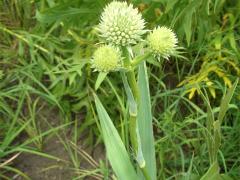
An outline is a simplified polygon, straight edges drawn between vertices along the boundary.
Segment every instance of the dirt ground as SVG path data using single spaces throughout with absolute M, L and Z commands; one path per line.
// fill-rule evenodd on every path
M 62 143 L 55 134 L 48 139 L 44 141 L 43 148 L 42 152 L 52 155 L 59 158 L 64 161 L 58 161 L 37 155 L 32 154 L 28 153 L 23 153 L 18 156 L 14 161 L 14 167 L 18 169 L 24 173 L 32 180 L 69 180 L 73 178 L 76 174 L 74 170 L 74 166 L 69 156 L 69 152 L 65 149 Z M 100 145 L 93 149 L 84 145 L 84 136 L 80 138 L 79 143 L 77 148 L 80 148 L 86 152 L 98 163 L 100 159 L 104 160 L 105 156 L 104 147 Z M 60 123 L 60 118 L 59 113 L 55 110 L 44 109 L 41 113 L 41 119 L 44 118 L 48 120 L 52 127 L 57 127 Z M 80 161 L 80 169 L 93 169 L 89 163 L 81 157 L 79 157 Z M 10 178 L 18 180 L 23 180 L 23 178 L 18 175 L 14 175 Z M 49 127 L 45 125 L 41 125 L 41 129 L 47 130 Z M 96 179 L 91 177 L 87 177 L 84 179 Z
M 70 178 L 73 174 L 73 172 L 68 168 L 72 167 L 67 163 L 62 162 L 58 162 L 55 160 L 51 160 L 51 159 L 27 153 L 24 153 L 19 156 L 15 161 L 15 167 L 20 170 L 27 175 L 33 180 L 63 180 L 70 179 Z M 69 158 L 67 153 L 61 143 L 55 138 L 50 139 L 43 150 L 43 152 L 53 155 L 69 162 Z M 18 176 L 13 179 L 21 180 L 22 178 Z

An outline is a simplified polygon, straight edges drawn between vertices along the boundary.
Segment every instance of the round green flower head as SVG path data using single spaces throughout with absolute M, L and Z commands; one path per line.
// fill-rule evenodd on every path
M 92 65 L 92 69 L 93 67 L 96 71 L 103 72 L 107 72 L 114 71 L 118 70 L 121 66 L 121 55 L 119 51 L 114 47 L 107 45 L 105 45 L 100 47 L 94 52 L 93 57 L 91 61 Z
M 132 4 L 129 5 L 125 2 L 121 2 L 113 1 L 105 7 L 104 11 L 101 16 L 101 20 L 99 26 L 98 25 L 98 30 L 107 43 L 108 43 L 119 46 L 124 46 L 132 44 L 136 44 L 136 42 L 141 40 L 141 35 L 145 33 L 144 26 L 145 23 L 137 9 L 134 9 Z
M 163 57 L 164 58 L 168 59 L 169 56 L 174 54 L 176 46 L 178 41 L 176 36 L 174 32 L 170 29 L 166 27 L 157 27 L 148 35 L 147 40 L 150 47 L 153 52 L 158 55 Z

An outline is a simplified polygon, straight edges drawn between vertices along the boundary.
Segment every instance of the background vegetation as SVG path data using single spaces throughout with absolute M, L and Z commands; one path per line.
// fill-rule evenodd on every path
M 96 46 L 99 41 L 94 27 L 98 24 L 103 7 L 110 1 L 102 0 L 0 0 L 0 179 L 11 179 L 15 178 L 30 179 L 39 179 L 44 173 L 47 177 L 80 179 L 87 177 L 98 179 L 114 179 L 113 173 L 105 157 L 105 152 L 102 146 L 102 136 L 99 130 L 99 123 L 96 115 L 92 91 L 97 91 L 100 98 L 110 114 L 124 142 L 129 143 L 126 130 L 125 113 L 122 107 L 126 100 L 121 81 L 114 73 L 107 77 L 100 87 L 96 84 L 97 74 L 92 71 L 88 63 Z M 202 175 L 209 169 L 209 161 L 207 143 L 204 138 L 206 118 L 210 108 L 213 115 L 218 113 L 222 97 L 226 94 L 227 88 L 231 88 L 240 73 L 239 65 L 240 51 L 240 1 L 211 0 L 128 0 L 142 11 L 144 17 L 148 22 L 147 27 L 152 28 L 158 25 L 171 27 L 176 33 L 179 39 L 179 46 L 184 48 L 180 57 L 161 62 L 149 60 L 148 67 L 154 124 L 153 123 L 155 142 L 158 179 L 179 179 L 183 177 L 187 179 L 194 179 L 187 175 L 191 172 Z M 227 174 L 234 179 L 240 179 L 240 140 L 239 85 L 237 85 L 230 105 L 221 127 L 222 142 L 217 155 L 219 159 L 220 171 Z M 19 165 L 26 163 L 35 168 L 29 168 Z

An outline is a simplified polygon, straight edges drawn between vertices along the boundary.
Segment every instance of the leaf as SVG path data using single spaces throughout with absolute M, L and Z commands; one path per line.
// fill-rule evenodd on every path
M 147 172 L 151 178 L 151 180 L 156 180 L 156 165 L 155 154 L 154 141 L 152 119 L 151 104 L 150 99 L 149 84 L 148 79 L 147 70 L 145 62 L 143 62 L 143 63 L 139 65 L 139 71 L 138 84 L 140 92 L 140 97 L 139 101 L 140 105 L 139 106 L 139 110 L 137 118 L 140 137 L 141 138 L 141 142 L 143 154 L 143 156 L 146 162 L 146 166 Z
M 46 11 L 42 13 L 41 14 L 38 10 L 36 13 L 36 17 L 38 21 L 45 23 L 52 23 L 54 22 L 63 20 L 72 16 L 78 16 L 80 14 L 88 14 L 93 12 L 89 9 L 85 8 L 74 8 L 68 7 L 67 9 L 64 5 L 60 5 L 49 9 Z
M 182 178 L 180 179 L 183 180 L 199 180 L 200 179 L 199 175 L 198 175 L 191 173 L 189 174 L 184 174 Z
M 221 127 L 219 121 L 220 120 L 216 120 L 216 122 L 215 120 L 213 124 L 214 132 L 214 146 L 215 154 L 217 155 L 219 149 L 221 144 Z
M 188 47 L 190 44 L 192 33 L 192 16 L 193 16 L 191 12 L 188 12 L 191 14 L 186 15 L 185 18 L 186 18 L 184 23 L 183 25 L 186 36 Z
M 210 94 L 211 94 L 213 98 L 216 98 L 216 93 L 214 88 L 213 87 L 209 87 Z
M 189 90 L 189 92 L 190 90 L 189 97 L 187 98 L 192 99 L 197 89 L 197 88 L 194 87 Z
M 14 172 L 14 174 L 18 175 L 19 177 L 19 175 L 25 179 L 27 180 L 31 180 L 28 176 L 21 171 L 16 168 L 14 168 L 10 166 L 3 166 L 2 169 L 5 169 L 9 171 L 10 172 Z
M 46 9 L 47 8 L 41 9 L 36 11 L 36 18 L 39 22 L 48 24 L 55 23 L 59 25 L 61 22 L 61 27 L 65 27 L 68 31 L 69 27 L 82 27 L 87 23 L 95 23 L 98 19 L 98 14 L 102 8 L 101 7 L 97 1 L 84 1 L 84 4 L 82 1 L 76 0 L 70 0 L 72 1 L 59 2 L 55 4 L 51 7 Z
M 121 73 L 124 86 L 128 101 L 129 107 L 129 112 L 130 116 L 131 116 L 136 118 L 138 112 L 137 108 L 137 105 L 135 100 L 131 89 L 128 83 L 127 78 L 125 74 L 126 73 Z M 140 138 L 138 125 L 136 125 L 136 130 L 135 128 L 137 139 L 137 155 L 136 159 L 138 163 L 140 168 L 145 168 L 145 160 L 143 156 L 142 148 L 141 143 L 141 138 Z M 131 122 L 131 119 L 130 120 Z
M 222 174 L 220 175 L 222 179 L 220 180 L 233 180 L 231 177 L 225 174 Z
M 206 124 L 207 128 L 206 137 L 206 142 L 208 147 L 208 151 L 210 160 L 210 163 L 212 163 L 216 161 L 216 156 L 218 149 L 214 149 L 215 145 L 214 147 L 214 139 L 212 139 L 212 133 L 211 133 L 213 128 L 214 120 L 214 114 L 212 109 L 210 103 L 209 99 L 206 93 L 206 97 L 200 89 L 200 93 L 204 102 L 207 107 L 207 115 Z
M 96 81 L 95 86 L 95 90 L 97 90 L 100 86 L 102 82 L 103 82 L 107 75 L 107 73 L 104 73 L 103 72 L 99 73 L 99 74 Z
M 166 10 L 166 14 L 169 10 L 173 9 L 174 5 L 179 1 L 177 0 L 170 0 L 172 1 L 167 1 Z
M 77 74 L 75 73 L 69 73 L 69 85 L 71 86 L 74 82 Z
M 184 17 L 183 25 L 184 31 L 185 33 L 188 46 L 190 45 L 192 35 L 193 31 L 192 25 L 193 23 L 193 17 L 197 10 L 201 4 L 201 1 L 197 0 L 193 1 L 190 1 L 192 2 L 188 4 L 181 13 L 182 16 L 184 13 L 183 19 Z
M 124 145 L 118 133 L 111 120 L 109 116 L 99 99 L 96 95 L 94 95 L 96 107 L 100 122 L 102 132 L 105 145 L 106 146 L 107 156 L 114 171 L 118 178 L 118 179 L 123 180 L 131 180 L 138 179 L 138 177 L 132 165 Z
M 135 100 L 131 89 L 129 85 L 125 74 L 122 73 L 121 76 L 122 74 L 122 78 L 125 90 L 127 95 L 129 106 L 129 112 L 131 116 L 135 116 L 136 118 L 137 114 L 137 105 Z
M 188 167 L 188 172 L 183 174 L 183 178 L 182 176 L 181 180 L 199 180 L 200 179 L 199 175 L 197 175 L 193 173 L 192 174 L 192 170 L 193 166 L 192 168 L 193 164 L 194 154 L 193 154 L 191 159 L 189 169 Z
M 139 132 L 139 129 L 137 125 L 136 130 L 138 144 L 138 148 L 137 155 L 136 159 L 138 163 L 140 168 L 145 168 L 146 164 L 146 162 L 143 155 L 141 140 Z
M 232 87 L 232 83 L 231 82 L 227 76 L 223 76 L 223 80 L 226 86 L 227 85 L 230 89 Z
M 200 180 L 221 180 L 219 174 L 219 167 L 217 161 L 215 161 L 211 166 L 206 173 Z
M 228 107 L 233 95 L 239 80 L 238 78 L 230 89 L 229 87 L 229 89 L 227 93 L 222 100 L 220 107 L 220 110 L 218 115 L 218 119 L 220 123 L 220 126 L 226 113 L 228 109 Z
M 232 32 L 227 35 L 227 36 L 229 40 L 230 45 L 235 52 L 238 52 L 237 41 L 236 42 L 236 37 L 235 37 L 233 32 Z
M 224 0 L 215 0 L 214 7 L 214 13 L 218 13 L 216 12 L 219 11 L 221 6 L 224 2 Z
M 207 2 L 203 2 L 205 5 L 205 10 L 207 15 L 210 15 L 210 6 L 209 8 L 211 1 L 209 0 L 204 0 Z

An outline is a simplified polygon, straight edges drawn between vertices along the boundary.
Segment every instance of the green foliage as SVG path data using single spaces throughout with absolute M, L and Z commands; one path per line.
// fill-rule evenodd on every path
M 186 180 L 213 179 L 239 179 L 240 165 L 240 142 L 239 84 L 233 83 L 239 75 L 239 50 L 240 2 L 223 0 L 134 0 L 130 1 L 141 11 L 149 29 L 158 26 L 167 26 L 172 28 L 176 33 L 179 40 L 179 46 L 184 47 L 184 59 L 180 57 L 169 58 L 169 61 L 156 61 L 149 57 L 147 61 L 147 67 L 140 65 L 138 80 L 142 102 L 138 114 L 138 127 L 139 135 L 136 140 L 141 145 L 138 150 L 138 157 L 134 155 L 129 136 L 129 113 L 136 114 L 135 102 L 130 100 L 133 92 L 124 93 L 124 88 L 120 77 L 114 73 L 110 75 L 102 74 L 98 75 L 91 71 L 89 61 L 99 41 L 95 27 L 99 20 L 99 16 L 103 8 L 109 1 L 105 0 L 1 0 L 0 4 L 0 179 L 12 179 L 16 175 L 26 179 L 31 179 L 28 174 L 16 168 L 15 160 L 23 154 L 34 154 L 47 158 L 56 160 L 56 167 L 60 161 L 66 163 L 74 173 L 72 178 L 79 179 L 87 177 L 92 177 L 96 179 L 115 179 L 113 172 L 103 154 L 99 162 L 94 162 L 91 157 L 82 152 L 79 141 L 90 149 L 95 149 L 97 144 L 116 141 L 120 144 L 122 154 L 109 146 L 111 154 L 109 160 L 117 155 L 122 166 L 115 165 L 112 170 L 124 175 L 124 180 L 127 174 L 122 173 L 122 168 L 127 167 L 122 157 L 127 157 L 129 171 L 136 176 L 143 178 L 143 174 L 147 171 L 152 179 L 182 179 Z M 70 161 L 66 162 L 52 154 L 47 154 L 43 150 L 47 145 L 47 140 L 56 135 L 62 146 L 67 151 Z M 59 123 L 56 127 L 51 125 L 51 115 L 42 118 L 42 111 L 44 109 L 55 109 L 60 118 Z M 94 98 L 92 94 L 94 88 L 102 102 L 97 101 L 98 111 L 103 112 L 104 116 L 97 122 L 94 107 Z M 88 157 L 88 162 L 92 163 L 91 168 L 85 167 L 81 157 Z M 111 129 L 115 136 L 105 136 Z M 145 162 L 145 169 L 138 168 Z M 133 47 L 134 55 L 139 47 Z M 216 143 L 216 149 L 210 148 Z M 108 119 L 107 111 L 112 120 Z M 53 167 L 46 167 L 49 171 Z M 47 127 L 42 129 L 41 124 Z M 100 127 L 104 128 L 99 132 Z M 218 160 L 217 164 L 214 159 Z
M 102 105 L 100 101 L 96 95 L 95 97 L 95 101 L 98 114 L 100 122 L 104 140 L 106 147 L 107 155 L 114 171 L 119 179 L 123 180 L 126 179 L 126 180 L 137 179 L 137 175 L 130 161 L 130 159 L 125 148 L 123 143 L 119 135 L 106 111 Z
M 153 121 L 151 106 L 150 95 L 148 77 L 146 65 L 145 63 L 142 63 L 139 68 L 138 87 L 139 85 L 140 93 L 140 104 L 138 116 L 137 120 L 138 120 L 139 133 L 140 135 L 141 143 L 143 154 L 144 159 L 146 164 L 146 168 L 152 180 L 156 179 L 156 174 L 157 170 L 156 164 L 155 153 L 154 140 L 153 131 L 152 127 L 153 127 L 152 121 Z

